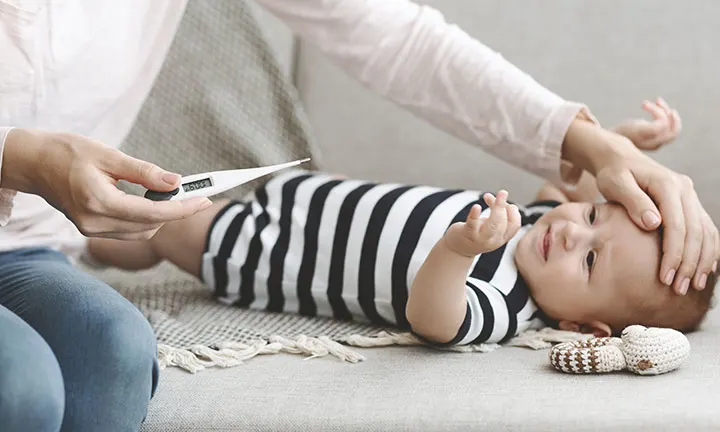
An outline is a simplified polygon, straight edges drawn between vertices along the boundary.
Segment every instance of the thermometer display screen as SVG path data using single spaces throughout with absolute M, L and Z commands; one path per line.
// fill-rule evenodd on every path
M 213 186 L 212 182 L 210 178 L 206 178 L 198 180 L 188 183 L 182 184 L 184 192 L 190 192 L 206 188 Z

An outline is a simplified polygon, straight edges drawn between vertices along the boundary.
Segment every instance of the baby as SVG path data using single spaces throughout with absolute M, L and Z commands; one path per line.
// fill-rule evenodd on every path
M 716 277 L 711 273 L 705 289 L 680 296 L 657 279 L 662 232 L 645 232 L 636 227 L 622 207 L 609 203 L 594 204 L 599 197 L 592 178 L 586 174 L 574 192 L 547 185 L 538 192 L 537 201 L 521 208 L 507 202 L 507 192 L 501 191 L 495 196 L 474 191 L 349 180 L 326 174 L 298 170 L 281 173 L 260 187 L 244 202 L 221 201 L 191 218 L 167 224 L 149 241 L 89 240 L 88 251 L 92 260 L 130 270 L 150 267 L 166 259 L 207 283 L 221 302 L 238 306 L 347 320 L 355 319 L 410 330 L 428 342 L 442 345 L 505 341 L 525 330 L 550 325 L 563 329 L 604 336 L 616 334 L 630 324 L 675 328 L 684 332 L 696 329 L 709 308 Z M 643 148 L 655 147 L 673 140 L 680 127 L 680 118 L 662 100 L 644 107 L 656 117 L 653 123 L 642 120 L 628 122 L 615 129 Z

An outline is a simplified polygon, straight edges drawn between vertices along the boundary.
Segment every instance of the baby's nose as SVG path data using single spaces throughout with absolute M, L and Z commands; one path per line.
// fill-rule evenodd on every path
M 564 246 L 567 251 L 572 251 L 574 248 L 583 243 L 588 236 L 586 232 L 582 229 L 575 223 L 569 220 L 565 225 L 562 230 L 562 235 Z

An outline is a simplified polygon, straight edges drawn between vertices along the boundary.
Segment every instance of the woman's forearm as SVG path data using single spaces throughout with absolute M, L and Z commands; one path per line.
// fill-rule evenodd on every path
M 541 85 L 490 48 L 477 41 L 456 26 L 447 23 L 437 10 L 405 0 L 259 0 L 260 4 L 282 20 L 299 36 L 316 46 L 336 64 L 367 87 L 451 134 L 515 165 L 549 179 L 557 179 L 564 136 L 570 124 L 585 107 L 564 100 Z
M 467 306 L 465 282 L 474 258 L 456 253 L 448 247 L 443 237 L 433 248 L 419 270 L 410 290 L 406 311 L 406 316 L 412 327 L 413 331 L 430 340 L 440 343 L 450 342 L 457 334 L 466 314 Z

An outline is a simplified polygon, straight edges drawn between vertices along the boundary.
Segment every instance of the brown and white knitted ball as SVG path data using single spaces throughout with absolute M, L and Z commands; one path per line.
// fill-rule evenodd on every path
M 680 332 L 672 329 L 660 328 L 647 328 L 637 325 L 625 328 L 621 336 L 623 341 L 622 348 L 626 363 L 626 368 L 632 372 L 643 375 L 655 375 L 665 373 L 677 369 L 686 361 L 690 353 L 690 345 L 686 336 Z
M 638 324 L 625 328 L 620 338 L 615 337 L 593 338 L 587 340 L 561 343 L 553 347 L 550 352 L 550 361 L 554 368 L 565 373 L 581 374 L 602 373 L 625 370 L 642 375 L 655 375 L 665 373 L 676 369 L 686 361 L 690 352 L 689 342 L 684 334 L 673 329 L 661 328 L 647 328 Z

